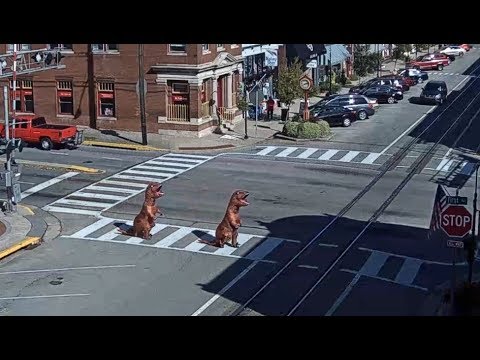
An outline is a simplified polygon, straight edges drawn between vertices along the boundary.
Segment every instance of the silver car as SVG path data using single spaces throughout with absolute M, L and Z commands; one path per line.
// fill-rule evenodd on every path
M 370 99 L 365 96 L 357 94 L 342 94 L 340 95 L 333 95 L 325 98 L 321 100 L 315 104 L 310 106 L 309 109 L 311 111 L 319 107 L 327 105 L 330 106 L 340 106 L 357 111 L 357 116 L 359 120 L 364 120 L 371 116 L 375 114 L 374 103 Z

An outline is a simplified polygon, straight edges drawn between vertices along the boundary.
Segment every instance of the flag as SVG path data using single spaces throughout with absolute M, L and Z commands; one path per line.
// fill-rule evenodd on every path
M 446 209 L 448 205 L 447 200 L 447 195 L 442 185 L 438 184 L 434 202 L 433 209 L 428 236 L 429 240 L 433 234 L 437 232 L 440 228 L 441 220 L 441 216 L 442 212 Z

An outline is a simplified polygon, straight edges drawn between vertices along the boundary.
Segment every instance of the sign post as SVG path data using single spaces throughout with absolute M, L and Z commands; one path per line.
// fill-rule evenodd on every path
M 456 280 L 456 264 L 457 248 L 464 248 L 464 243 L 465 242 L 451 239 L 452 238 L 462 238 L 469 233 L 472 228 L 472 215 L 464 205 L 449 205 L 441 214 L 441 219 L 440 226 L 442 229 L 449 237 L 447 241 L 447 246 L 452 248 L 453 253 L 452 268 L 451 300 L 452 308 L 453 309 L 454 296 Z M 467 202 L 465 200 L 459 200 L 461 197 L 456 196 L 452 202 L 448 198 L 447 203 L 452 204 L 450 203 Z
M 313 81 L 309 76 L 305 74 L 299 79 L 301 89 L 304 90 L 304 120 L 307 121 L 309 120 L 308 99 L 308 93 L 311 89 L 313 86 Z

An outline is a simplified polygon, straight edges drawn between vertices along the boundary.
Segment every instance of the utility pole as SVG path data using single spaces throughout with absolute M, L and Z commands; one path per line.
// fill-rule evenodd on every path
M 10 151 L 7 148 L 6 153 L 5 173 L 6 195 L 7 199 L 6 204 L 6 212 L 10 212 L 14 211 L 14 207 L 12 202 L 12 198 L 13 194 L 11 183 L 12 179 Z M 9 116 L 8 93 L 8 86 L 4 86 L 3 90 L 4 100 L 5 125 L 5 142 L 8 146 L 10 140 L 9 127 Z
M 140 109 L 141 128 L 142 136 L 142 144 L 147 146 L 147 131 L 146 122 L 145 87 L 144 64 L 144 44 L 138 44 L 138 63 L 139 67 L 138 72 L 139 105 Z
M 330 44 L 329 53 L 329 95 L 332 95 L 332 45 L 334 44 Z
M 88 92 L 89 114 L 90 121 L 89 121 L 91 129 L 97 129 L 97 110 L 96 103 L 97 105 L 96 93 L 95 76 L 94 57 L 92 44 L 88 44 L 87 53 L 87 70 Z
M 248 139 L 249 137 L 247 132 L 248 126 L 247 121 L 248 123 L 249 112 L 248 114 L 249 106 L 249 97 L 250 95 L 246 88 L 246 84 L 244 82 L 244 96 L 246 103 L 246 109 L 244 112 L 244 120 L 245 134 L 244 139 Z

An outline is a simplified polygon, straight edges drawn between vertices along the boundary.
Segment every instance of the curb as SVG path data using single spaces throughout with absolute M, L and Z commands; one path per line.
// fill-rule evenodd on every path
M 276 133 L 278 134 L 274 134 L 273 137 L 280 139 L 292 141 L 297 142 L 319 141 L 327 141 L 333 138 L 333 135 L 328 136 L 330 137 L 325 137 L 309 139 L 303 139 L 295 138 L 283 135 L 280 133 Z
M 32 205 L 27 206 L 23 205 L 17 205 L 18 207 L 23 208 L 25 213 L 24 217 L 30 222 L 31 226 L 30 230 L 24 239 L 14 244 L 0 252 L 0 260 L 22 249 L 28 248 L 32 248 L 42 243 L 42 242 L 51 240 L 57 237 L 61 231 L 61 223 L 56 217 Z
M 145 151 L 169 151 L 168 149 L 152 147 L 153 146 L 134 144 L 120 143 L 112 142 L 94 141 L 90 140 L 86 140 L 81 144 L 83 145 L 97 147 L 102 147 L 122 149 L 128 150 Z
M 72 165 L 53 163 L 44 162 L 29 160 L 24 160 L 20 159 L 18 160 L 17 160 L 20 164 L 44 167 L 62 168 L 68 170 L 81 172 L 88 173 L 104 173 L 105 171 L 103 170 L 76 165 Z

